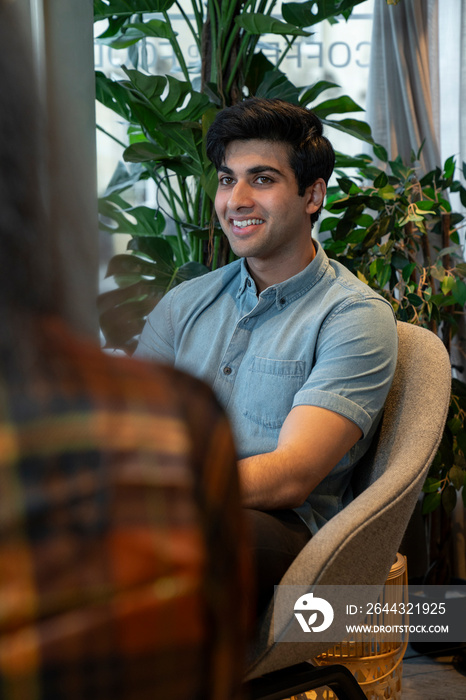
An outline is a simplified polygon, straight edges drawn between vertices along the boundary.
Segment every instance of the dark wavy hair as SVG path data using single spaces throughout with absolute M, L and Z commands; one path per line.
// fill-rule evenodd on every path
M 333 171 L 335 160 L 335 155 L 332 145 L 324 135 L 321 121 L 313 112 L 303 107 L 279 99 L 249 98 L 219 112 L 207 133 L 206 140 L 207 155 L 218 171 L 223 163 L 227 146 L 232 141 L 257 139 L 289 144 L 289 162 L 297 180 L 299 196 L 303 196 L 306 189 L 320 177 L 327 183 Z M 316 222 L 321 210 L 311 216 L 312 223 Z

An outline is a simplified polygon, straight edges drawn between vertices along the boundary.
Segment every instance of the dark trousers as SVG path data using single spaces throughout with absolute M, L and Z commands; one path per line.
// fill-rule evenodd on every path
M 311 537 L 311 533 L 305 524 L 293 510 L 260 511 L 251 509 L 245 509 L 246 515 L 248 521 L 252 539 L 253 558 L 256 574 L 257 602 L 257 614 L 261 615 L 273 597 L 274 591 L 274 586 L 279 584 L 280 580 L 295 558 Z

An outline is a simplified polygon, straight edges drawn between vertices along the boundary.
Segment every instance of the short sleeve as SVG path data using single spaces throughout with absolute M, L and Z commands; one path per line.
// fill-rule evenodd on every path
M 359 426 L 365 437 L 382 409 L 392 381 L 396 364 L 398 339 L 394 314 L 390 304 L 381 298 L 348 300 L 334 311 L 322 326 L 316 347 L 315 362 L 307 380 L 295 396 L 293 405 L 314 405 L 342 414 Z
M 141 359 L 154 360 L 172 365 L 175 363 L 174 335 L 173 327 L 171 321 L 171 306 L 174 289 L 163 297 L 149 315 L 147 319 L 139 340 L 134 356 Z

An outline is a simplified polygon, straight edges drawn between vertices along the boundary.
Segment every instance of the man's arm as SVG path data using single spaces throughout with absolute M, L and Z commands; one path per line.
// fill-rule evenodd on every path
M 362 431 L 355 423 L 340 414 L 320 407 L 307 405 L 297 405 L 290 411 L 281 429 L 277 446 L 273 452 L 257 455 L 240 460 L 239 465 L 243 504 L 245 507 L 266 510 L 286 508 L 295 508 L 301 505 L 312 491 L 325 477 L 362 436 Z
M 158 303 L 148 316 L 135 351 L 133 357 L 148 360 L 154 360 L 173 365 L 175 361 L 174 343 L 173 336 L 172 327 L 170 323 L 170 306 L 172 293 L 168 292 Z

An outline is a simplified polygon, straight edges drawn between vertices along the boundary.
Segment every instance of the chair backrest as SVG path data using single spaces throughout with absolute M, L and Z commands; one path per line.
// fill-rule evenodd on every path
M 379 430 L 369 451 L 361 461 L 354 478 L 355 498 L 346 508 L 333 518 L 310 540 L 283 577 L 281 585 L 308 586 L 310 590 L 315 585 L 382 585 L 386 579 L 442 436 L 450 401 L 451 383 L 451 367 L 448 353 L 439 338 L 428 330 L 406 323 L 398 322 L 399 347 L 396 371 Z M 274 628 L 272 603 L 260 623 L 259 633 L 251 655 L 250 678 L 309 659 L 323 651 L 328 644 L 316 643 L 278 643 L 281 631 Z

